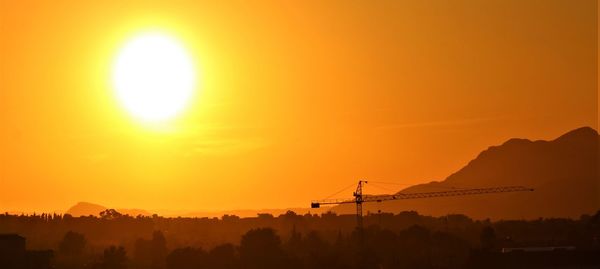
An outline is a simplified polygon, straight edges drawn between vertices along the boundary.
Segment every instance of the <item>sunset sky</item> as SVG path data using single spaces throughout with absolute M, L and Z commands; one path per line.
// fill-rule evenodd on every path
M 0 211 L 62 211 L 81 200 L 118 208 L 142 208 L 150 210 L 209 210 L 308 207 L 311 199 L 320 199 L 361 179 L 411 184 L 441 180 L 477 156 L 480 151 L 514 137 L 550 140 L 574 128 L 598 125 L 597 48 L 598 7 L 596 1 L 535 1 L 531 0 L 453 1 L 356 1 L 350 0 L 264 1 L 0 1 Z M 148 31 L 161 31 L 181 44 L 194 66 L 195 88 L 183 111 L 162 122 L 147 122 L 136 117 L 119 102 L 111 77 L 118 53 L 131 38 Z

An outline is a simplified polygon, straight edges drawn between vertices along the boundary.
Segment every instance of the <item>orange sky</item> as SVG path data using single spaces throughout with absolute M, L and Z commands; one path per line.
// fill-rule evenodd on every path
M 598 127 L 597 60 L 597 1 L 341 1 L 40 1 L 36 3 L 0 0 L 0 211 L 62 211 L 80 200 L 114 207 L 181 210 L 209 210 L 308 206 L 310 200 L 324 197 L 362 178 L 411 184 L 441 179 L 460 168 L 484 149 L 513 137 L 551 139 L 578 126 Z M 179 38 L 194 57 L 200 81 L 190 107 L 177 118 L 159 127 L 142 124 L 120 107 L 110 83 L 110 68 L 119 49 L 129 37 L 148 28 L 160 28 Z

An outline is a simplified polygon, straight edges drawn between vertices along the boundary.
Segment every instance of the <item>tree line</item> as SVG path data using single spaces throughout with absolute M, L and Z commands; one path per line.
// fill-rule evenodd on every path
M 196 218 L 170 218 L 122 215 L 114 210 L 107 210 L 98 217 L 75 217 L 50 214 L 19 216 L 6 214 L 0 215 L 0 233 L 14 232 L 26 236 L 31 247 L 55 249 L 55 268 L 82 268 L 110 269 L 115 268 L 165 269 L 208 268 L 383 268 L 467 268 L 475 263 L 495 258 L 485 253 L 499 253 L 503 247 L 552 246 L 574 246 L 578 249 L 595 251 L 599 248 L 600 224 L 600 212 L 593 215 L 585 215 L 576 220 L 566 219 L 509 220 L 504 221 L 474 220 L 462 215 L 452 215 L 440 217 L 421 216 L 415 212 L 403 212 L 399 214 L 371 214 L 365 217 L 366 228 L 362 230 L 354 229 L 354 216 L 340 216 L 330 213 L 319 215 L 297 215 L 291 212 L 275 217 L 266 213 L 253 218 L 239 218 L 235 216 L 224 216 L 218 219 Z M 211 239 L 209 244 L 203 239 Z

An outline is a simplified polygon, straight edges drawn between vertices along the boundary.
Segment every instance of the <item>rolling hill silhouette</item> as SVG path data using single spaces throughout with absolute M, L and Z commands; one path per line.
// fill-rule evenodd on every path
M 71 215 L 75 217 L 92 215 L 95 216 L 99 216 L 99 213 L 109 208 L 100 205 L 86 202 L 80 202 L 68 209 L 65 213 Z M 142 215 L 146 216 L 153 215 L 149 212 L 141 209 L 115 209 L 122 214 L 126 214 L 132 216 Z
M 422 214 L 439 216 L 454 213 L 464 214 L 474 218 L 504 219 L 550 217 L 567 217 L 576 218 L 583 214 L 590 214 L 600 209 L 599 144 L 598 134 L 593 128 L 583 127 L 567 133 L 552 141 L 532 141 L 525 139 L 511 139 L 499 146 L 493 146 L 482 152 L 464 167 L 441 182 L 434 182 L 412 186 L 401 191 L 402 193 L 439 191 L 460 188 L 519 185 L 536 188 L 534 192 L 501 194 L 413 200 L 394 201 L 364 205 L 365 211 L 376 212 L 380 210 L 384 212 L 396 212 L 414 210 Z M 340 213 L 354 213 L 354 205 L 340 205 L 331 210 Z

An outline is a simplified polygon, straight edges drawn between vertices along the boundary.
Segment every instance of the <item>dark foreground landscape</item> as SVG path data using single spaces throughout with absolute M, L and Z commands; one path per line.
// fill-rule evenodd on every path
M 225 215 L 221 218 L 164 218 L 156 215 L 151 217 L 122 215 L 114 210 L 106 210 L 98 217 L 73 217 L 69 215 L 41 215 L 21 216 L 5 214 L 0 216 L 0 268 L 161 268 L 176 269 L 199 268 L 505 268 L 600 268 L 600 211 L 593 215 L 583 215 L 577 220 L 559 218 L 528 220 L 475 220 L 463 215 L 450 215 L 439 217 L 424 216 L 414 212 L 370 214 L 365 217 L 365 228 L 362 232 L 355 229 L 355 215 L 315 214 L 298 215 L 292 212 L 276 216 L 261 214 L 251 219 Z

